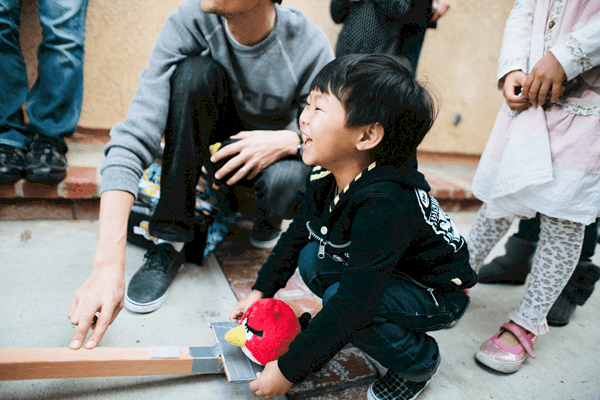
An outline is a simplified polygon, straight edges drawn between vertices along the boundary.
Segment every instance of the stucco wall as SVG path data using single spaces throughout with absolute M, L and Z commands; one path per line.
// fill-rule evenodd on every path
M 495 75 L 504 22 L 512 6 L 513 0 L 453 0 L 451 9 L 438 25 L 438 29 L 427 32 L 418 73 L 427 77 L 441 104 L 439 117 L 432 131 L 421 145 L 421 149 L 436 152 L 452 152 L 481 154 L 503 98 L 495 88 Z M 124 119 L 131 99 L 137 88 L 137 76 L 148 65 L 148 58 L 160 30 L 166 19 L 185 0 L 90 0 L 86 28 L 86 43 L 84 95 L 83 109 L 79 125 L 86 128 L 105 129 Z M 21 40 L 31 85 L 35 79 L 37 45 L 41 39 L 36 0 L 24 0 L 21 30 Z M 284 5 L 300 8 L 325 31 L 334 47 L 341 26 L 334 24 L 329 15 L 329 0 L 284 0 Z M 455 127 L 452 123 L 453 114 L 461 114 L 461 122 Z

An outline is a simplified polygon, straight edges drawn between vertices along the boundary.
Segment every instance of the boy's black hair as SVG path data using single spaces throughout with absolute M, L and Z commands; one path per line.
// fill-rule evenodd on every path
M 381 54 L 352 54 L 340 57 L 330 62 L 318 73 L 313 82 L 313 89 L 335 95 L 342 104 L 346 113 L 346 127 L 355 127 L 367 125 L 378 122 L 384 128 L 384 137 L 378 146 L 370 152 L 371 159 L 381 164 L 403 164 L 414 154 L 416 149 L 432 126 L 438 112 L 433 97 L 423 85 L 416 81 L 415 72 L 407 58 Z
M 272 0 L 273 3 L 280 4 L 282 3 L 282 0 Z

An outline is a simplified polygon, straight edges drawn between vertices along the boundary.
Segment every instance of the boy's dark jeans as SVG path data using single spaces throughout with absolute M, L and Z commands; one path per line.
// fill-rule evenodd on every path
M 238 115 L 232 95 L 229 78 L 223 67 L 211 58 L 200 56 L 191 56 L 182 61 L 177 67 L 171 79 L 171 94 L 169 115 L 166 128 L 161 181 L 161 196 L 149 229 L 151 235 L 165 240 L 188 242 L 192 241 L 194 233 L 195 188 L 201 173 L 203 164 L 210 162 L 209 144 L 223 141 L 242 130 L 252 130 L 243 124 Z M 312 168 L 299 160 L 287 158 L 277 161 L 265 169 L 252 181 L 244 181 L 239 184 L 255 188 L 255 201 L 254 208 L 258 215 L 272 221 L 292 218 L 306 188 L 306 178 Z
M 418 382 L 428 380 L 435 373 L 441 360 L 437 343 L 427 332 L 445 328 L 463 315 L 469 305 L 469 298 L 463 290 L 443 293 L 434 292 L 435 300 L 429 292 L 403 279 L 394 279 L 384 290 L 375 311 L 371 324 L 355 334 L 352 343 L 367 353 L 385 367 L 394 371 L 407 380 Z M 299 273 L 309 289 L 322 299 L 324 305 L 337 292 L 342 272 L 341 265 L 327 257 L 321 260 L 317 256 L 318 246 L 316 242 L 312 242 L 301 251 L 298 262 Z

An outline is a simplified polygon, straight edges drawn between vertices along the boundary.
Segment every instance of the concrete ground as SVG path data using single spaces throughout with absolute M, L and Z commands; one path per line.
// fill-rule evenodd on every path
M 419 399 L 467 400 L 512 399 L 568 400 L 595 400 L 600 398 L 600 291 L 596 291 L 585 306 L 578 308 L 568 327 L 551 328 L 550 333 L 540 338 L 536 349 L 537 359 L 529 359 L 518 373 L 505 375 L 483 368 L 474 361 L 474 353 L 480 344 L 494 334 L 506 318 L 506 314 L 520 304 L 525 286 L 510 287 L 479 284 L 470 291 L 472 302 L 466 314 L 456 327 L 433 334 L 440 344 L 443 360 L 438 375 L 421 395 Z M 0 291 L 3 302 L 0 310 L 0 348 L 23 348 L 66 347 L 75 331 L 66 318 L 72 295 L 89 274 L 95 249 L 98 221 L 1 221 L 0 226 Z M 172 284 L 168 300 L 160 309 L 151 314 L 139 315 L 123 310 L 100 343 L 103 347 L 211 346 L 215 343 L 207 323 L 225 321 L 236 300 L 227 280 L 215 258 L 211 255 L 201 268 L 187 263 Z M 190 376 L 119 377 L 14 381 L 0 381 L 0 399 L 250 399 L 253 395 L 246 384 L 230 385 L 224 375 Z M 126 280 L 130 278 L 141 264 L 144 251 L 131 245 L 127 254 Z M 471 212 L 449 213 L 463 235 L 467 235 L 474 216 Z M 503 241 L 490 256 L 503 254 Z M 596 254 L 594 261 L 600 265 L 600 255 Z

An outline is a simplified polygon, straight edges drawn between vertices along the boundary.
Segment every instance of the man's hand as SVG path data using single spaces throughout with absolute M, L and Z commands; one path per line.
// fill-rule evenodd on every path
M 543 105 L 546 101 L 549 92 L 551 91 L 551 103 L 556 103 L 560 95 L 564 92 L 564 88 L 563 84 L 566 79 L 565 71 L 561 65 L 551 52 L 549 52 L 537 62 L 523 85 L 523 97 L 528 98 L 533 105 Z
M 507 74 L 504 79 L 503 91 L 503 95 L 505 98 L 510 109 L 514 111 L 521 111 L 525 110 L 531 106 L 529 99 L 525 96 L 516 94 L 517 88 L 522 88 L 528 76 L 523 72 L 518 69 Z
M 256 301 L 264 298 L 264 295 L 261 291 L 253 290 L 247 297 L 239 301 L 231 312 L 229 317 L 231 322 L 239 322 L 240 319 L 249 307 Z
M 125 286 L 123 274 L 121 268 L 99 268 L 93 270 L 90 276 L 75 293 L 71 303 L 68 315 L 71 323 L 78 327 L 69 348 L 76 350 L 80 348 L 84 341 L 90 328 L 94 331 L 85 345 L 85 349 L 92 349 L 100 342 L 109 325 L 113 322 L 123 307 L 124 301 L 124 290 Z M 95 314 L 99 312 L 97 320 L 93 326 Z
M 434 0 L 434 1 L 432 5 L 435 12 L 434 13 L 431 20 L 434 22 L 438 20 L 445 15 L 445 14 L 448 10 L 450 6 L 450 0 Z
M 227 185 L 233 185 L 244 178 L 252 179 L 258 175 L 261 171 L 280 159 L 296 154 L 299 141 L 298 136 L 295 132 L 287 130 L 285 131 L 244 131 L 230 137 L 241 140 L 221 148 L 211 157 L 210 161 L 214 163 L 224 158 L 234 155 L 226 164 L 215 173 L 215 179 L 220 179 L 235 171 L 237 172 L 226 181 Z
M 279 370 L 277 361 L 273 361 L 266 364 L 262 373 L 257 373 L 257 379 L 251 382 L 249 386 L 251 391 L 255 391 L 255 396 L 262 396 L 267 399 L 278 396 L 282 396 L 288 392 L 292 385 L 292 382 L 288 381 Z

